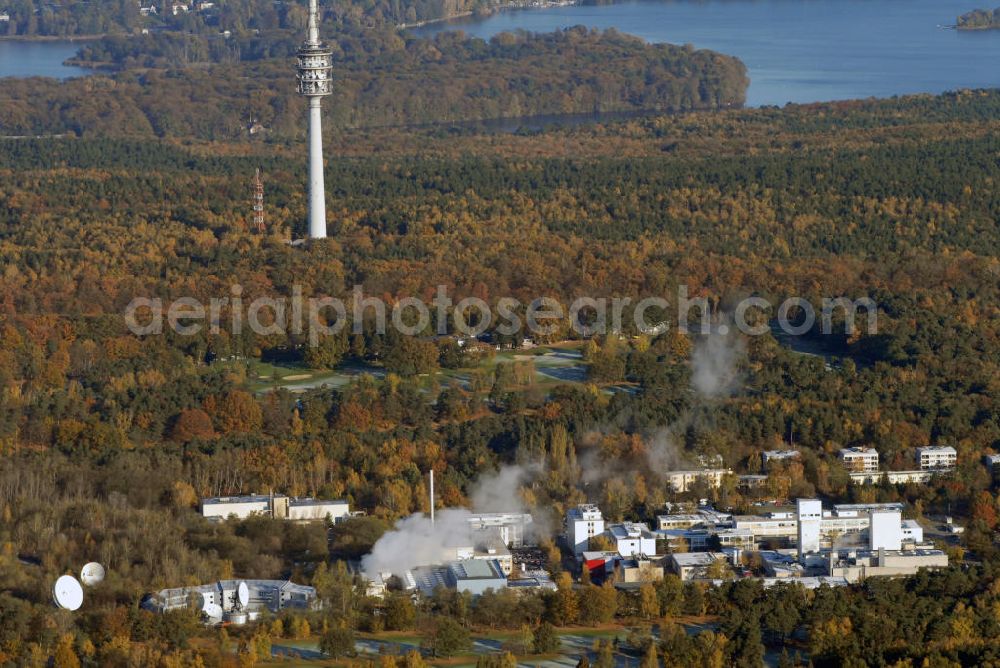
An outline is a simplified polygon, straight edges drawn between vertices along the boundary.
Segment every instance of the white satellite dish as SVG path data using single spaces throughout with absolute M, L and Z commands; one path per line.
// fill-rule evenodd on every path
M 89 562 L 83 566 L 80 576 L 81 582 L 87 586 L 95 586 L 104 580 L 106 575 L 105 569 L 100 563 L 94 562 Z
M 63 575 L 56 580 L 53 589 L 53 598 L 56 605 L 63 609 L 74 611 L 80 608 L 83 601 L 83 590 L 81 584 L 73 576 Z
M 243 581 L 238 583 L 237 592 L 237 599 L 241 608 L 245 608 L 249 602 L 249 589 L 247 584 Z
M 213 603 L 206 603 L 202 608 L 201 612 L 209 619 L 215 621 L 221 621 L 224 613 L 223 609 L 220 605 Z

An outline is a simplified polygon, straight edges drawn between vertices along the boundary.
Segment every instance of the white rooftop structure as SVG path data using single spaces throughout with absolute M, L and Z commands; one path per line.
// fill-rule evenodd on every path
M 921 470 L 945 470 L 954 468 L 957 463 L 957 451 L 952 446 L 925 446 L 916 449 L 916 460 Z
M 462 559 L 447 564 L 417 567 L 408 572 L 403 580 L 408 589 L 416 589 L 426 596 L 432 595 L 435 589 L 442 587 L 478 595 L 483 593 L 488 589 L 498 590 L 507 587 L 507 578 L 496 560 Z
M 844 465 L 849 471 L 858 472 L 873 472 L 878 470 L 879 466 L 879 453 L 873 448 L 859 447 L 843 448 L 838 454 Z
M 919 469 L 917 470 L 893 471 L 881 471 L 875 470 L 864 472 L 850 472 L 849 476 L 853 483 L 864 485 L 872 485 L 879 484 L 885 479 L 891 484 L 901 484 L 920 483 L 929 481 L 936 475 L 945 472 L 940 470 Z
M 885 576 L 889 577 L 911 575 L 924 568 L 942 568 L 948 565 L 948 555 L 941 550 L 920 548 L 901 550 L 840 550 L 832 551 L 827 555 L 828 575 L 836 577 L 843 577 L 848 581 L 853 583 L 869 577 Z
M 508 573 L 512 570 L 513 560 L 510 550 L 502 538 L 501 527 L 491 526 L 486 528 L 471 529 L 467 535 L 460 537 L 456 536 L 442 545 L 441 556 L 441 562 L 447 562 L 470 559 L 492 561 L 497 561 L 504 572 Z
M 582 504 L 574 508 L 570 508 L 567 512 L 565 522 L 565 536 L 567 543 L 574 553 L 578 557 L 585 551 L 589 549 L 589 539 L 603 533 L 605 529 L 604 519 L 600 510 L 595 504 Z
M 656 535 L 651 532 L 646 525 L 640 523 L 627 522 L 619 524 L 613 524 L 608 527 L 607 533 L 615 544 L 616 550 L 622 557 L 647 556 L 652 556 L 656 554 Z
M 501 538 L 506 545 L 512 547 L 519 547 L 525 545 L 525 539 L 533 522 L 532 516 L 526 513 L 508 512 L 500 512 L 498 513 L 479 513 L 471 515 L 468 519 L 470 526 L 473 530 L 480 530 L 492 527 L 498 528 Z
M 523 571 L 518 578 L 508 578 L 507 583 L 508 587 L 516 590 L 531 589 L 536 589 L 553 591 L 557 591 L 557 586 L 552 580 L 550 575 L 544 570 Z
M 235 580 L 222 580 L 209 584 L 161 590 L 146 597 L 141 604 L 144 609 L 159 613 L 189 607 L 193 601 L 201 606 L 208 605 L 218 606 L 227 616 L 242 613 L 247 615 L 266 610 L 274 613 L 286 608 L 312 609 L 317 601 L 315 588 L 283 580 Z M 239 601 L 240 584 L 245 584 L 248 597 L 245 605 Z M 244 623 L 248 618 L 235 616 L 231 620 L 235 623 Z M 212 624 L 222 620 L 208 620 Z
M 688 553 L 675 553 L 670 556 L 670 565 L 672 570 L 683 580 L 705 577 L 707 568 L 717 561 L 727 561 L 726 554 L 719 552 L 692 552 Z
M 679 514 L 657 515 L 657 526 L 660 530 L 689 528 L 706 524 L 706 518 L 700 514 L 686 513 Z
M 764 568 L 765 573 L 772 577 L 783 579 L 796 577 L 800 577 L 804 571 L 803 565 L 799 562 L 796 552 L 792 550 L 769 550 L 759 552 Z
M 798 499 L 796 507 L 797 533 L 800 558 L 805 554 L 818 551 L 820 547 L 820 537 L 823 515 L 821 501 L 817 499 Z
M 791 581 L 783 578 L 762 578 L 761 580 L 765 588 L 792 583 L 800 585 L 806 589 L 811 590 L 816 589 L 822 586 L 835 587 L 847 586 L 850 584 L 844 577 L 822 576 L 804 576 Z
M 689 491 L 697 482 L 702 482 L 710 488 L 718 488 L 725 476 L 732 475 L 733 471 L 728 468 L 703 468 L 701 469 L 675 470 L 664 472 L 665 480 L 675 493 L 683 493 Z
M 899 511 L 893 510 L 878 510 L 871 513 L 869 536 L 869 549 L 874 550 L 890 550 L 897 551 L 901 549 L 903 536 L 901 515 Z
M 834 504 L 833 506 L 834 512 L 842 516 L 846 513 L 851 511 L 860 512 L 869 512 L 879 510 L 895 510 L 902 511 L 905 505 L 897 501 L 889 503 Z
M 205 498 L 201 500 L 201 510 L 203 517 L 214 520 L 224 520 L 230 517 L 245 519 L 254 515 L 269 516 L 278 519 L 286 519 L 296 521 L 314 521 L 329 518 L 335 521 L 350 514 L 348 502 L 343 500 L 324 500 L 307 497 L 290 497 L 281 494 L 273 495 L 251 494 L 249 495 Z
M 800 452 L 797 450 L 767 450 L 762 453 L 762 461 L 765 465 L 772 462 L 796 459 L 800 458 Z
M 923 543 L 923 529 L 917 521 L 912 519 L 906 519 L 901 522 L 902 540 L 905 542 L 917 544 Z

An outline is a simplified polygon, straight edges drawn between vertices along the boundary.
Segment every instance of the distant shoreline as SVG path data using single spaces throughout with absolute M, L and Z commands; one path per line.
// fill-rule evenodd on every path
M 398 30 L 404 30 L 423 27 L 430 25 L 455 21 L 472 17 L 479 17 L 486 18 L 502 12 L 516 10 L 546 9 L 556 7 L 575 6 L 585 4 L 580 0 L 516 0 L 494 8 L 487 12 L 479 14 L 473 11 L 467 11 L 445 17 L 424 20 L 411 23 L 403 23 L 395 25 Z
M 37 35 L 30 36 L 24 35 L 10 35 L 0 36 L 0 41 L 21 42 L 81 42 L 96 41 L 108 36 L 108 32 L 103 34 L 93 34 L 83 35 L 61 36 Z
M 404 23 L 396 25 L 397 30 L 404 30 L 423 27 L 429 25 L 465 18 L 471 17 L 475 15 L 473 11 L 469 11 L 450 16 L 432 19 L 428 19 L 411 23 Z

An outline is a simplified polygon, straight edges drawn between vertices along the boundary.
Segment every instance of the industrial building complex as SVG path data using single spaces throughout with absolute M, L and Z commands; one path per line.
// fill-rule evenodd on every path
M 749 576 L 742 555 L 752 552 L 759 554 L 767 584 L 795 578 L 810 587 L 853 583 L 868 577 L 909 575 L 922 569 L 948 566 L 947 554 L 923 542 L 923 530 L 917 521 L 902 519 L 902 504 L 841 504 L 825 510 L 819 499 L 798 499 L 794 508 L 772 510 L 760 515 L 746 516 L 726 514 L 704 506 L 689 512 L 658 516 L 655 531 L 638 522 L 606 523 L 597 506 L 587 505 L 568 510 L 566 522 L 566 540 L 592 579 L 602 580 L 614 573 L 617 585 L 629 584 L 622 571 L 633 571 L 633 581 L 665 570 L 673 572 L 683 579 L 717 579 L 720 572 Z M 613 551 L 590 551 L 582 543 L 591 528 L 604 527 L 603 537 L 614 547 Z
M 713 581 L 749 577 L 761 579 L 766 586 L 793 580 L 808 588 L 845 585 L 870 577 L 911 575 L 925 568 L 947 567 L 948 554 L 924 541 L 924 530 L 917 520 L 904 519 L 902 503 L 835 504 L 825 509 L 820 499 L 798 498 L 793 505 L 763 506 L 757 514 L 735 514 L 713 508 L 707 501 L 666 503 L 653 528 L 639 521 L 608 521 L 598 505 L 586 502 L 566 509 L 561 533 L 565 548 L 591 583 L 612 579 L 616 587 L 629 588 L 660 579 L 668 571 L 685 580 Z M 383 595 L 391 586 L 428 596 L 441 587 L 477 596 L 491 589 L 555 589 L 534 544 L 533 516 L 519 512 L 470 513 L 463 519 L 468 530 L 451 531 L 426 555 L 400 572 L 368 573 L 368 594 Z M 897 475 L 933 476 L 953 470 L 957 460 L 954 448 L 937 446 L 916 449 L 914 457 L 920 468 L 910 471 L 880 471 L 878 452 L 871 448 L 845 448 L 838 453 L 849 475 L 882 480 Z M 742 482 L 718 459 L 700 462 L 703 468 L 668 471 L 665 475 L 668 487 L 680 495 Z M 760 462 L 767 468 L 801 459 L 797 450 L 776 450 L 764 452 Z M 296 500 L 276 502 L 255 496 L 260 512 L 293 507 Z M 769 475 L 746 475 L 762 485 Z M 348 514 L 346 504 L 329 515 Z M 221 498 L 206 505 L 225 505 Z M 434 512 L 429 515 L 433 531 Z
M 265 611 L 275 613 L 287 608 L 310 609 L 317 605 L 316 589 L 282 580 L 252 580 L 222 580 L 209 584 L 167 589 L 148 595 L 141 604 L 144 609 L 157 613 L 193 607 L 200 608 L 204 622 L 211 624 L 227 622 L 238 625 L 255 620 Z

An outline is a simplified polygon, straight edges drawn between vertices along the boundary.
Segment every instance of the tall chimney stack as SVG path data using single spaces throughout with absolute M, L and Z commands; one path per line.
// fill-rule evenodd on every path
M 429 482 L 430 504 L 430 517 L 433 527 L 435 518 L 435 505 L 434 482 L 434 472 L 431 468 L 429 475 Z

